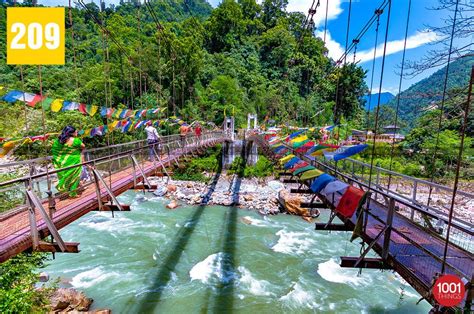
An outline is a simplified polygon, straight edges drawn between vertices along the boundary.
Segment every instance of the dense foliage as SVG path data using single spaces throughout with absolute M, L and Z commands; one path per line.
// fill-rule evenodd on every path
M 0 264 L 0 313 L 38 313 L 44 311 L 44 307 L 48 301 L 49 288 L 40 289 L 36 289 L 35 285 L 38 281 L 39 276 L 36 269 L 43 267 L 46 260 L 46 255 L 42 253 L 23 253 L 12 258 L 5 262 Z
M 425 111 L 431 108 L 439 106 L 443 91 L 446 72 L 445 66 L 428 77 L 411 86 L 400 94 L 399 115 L 406 123 L 407 127 L 412 128 L 416 126 L 417 119 L 421 117 Z M 449 66 L 449 72 L 447 84 L 447 98 L 451 98 L 456 95 L 462 94 L 466 99 L 467 91 L 466 86 L 468 85 L 471 69 L 474 64 L 474 56 L 467 56 L 454 61 Z M 397 96 L 389 102 L 388 106 L 396 109 L 397 103 Z
M 72 11 L 72 26 L 66 16 L 67 35 L 66 40 L 67 61 L 65 66 L 41 66 L 43 92 L 54 97 L 113 107 L 144 108 L 163 106 L 168 108 L 166 115 L 180 115 L 184 120 L 203 119 L 221 123 L 225 112 L 235 114 L 238 126 L 244 124 L 247 113 L 258 113 L 260 121 L 268 116 L 280 122 L 311 125 L 330 123 L 355 116 L 361 109 L 359 99 L 365 92 L 364 71 L 353 65 L 335 70 L 333 61 L 327 57 L 323 41 L 302 28 L 305 14 L 286 12 L 286 1 L 266 0 L 260 5 L 254 0 L 225 0 L 213 11 L 206 1 L 157 0 L 149 2 L 158 20 L 154 20 L 150 9 L 138 1 L 124 2 L 114 6 L 99 8 L 93 2 L 86 5 L 87 10 L 78 4 Z M 0 128 L 0 136 L 35 135 L 43 133 L 40 110 L 1 104 L 4 117 L 15 117 Z M 7 66 L 3 57 L 0 66 L 0 84 L 10 88 L 40 93 L 38 66 Z M 79 126 L 99 125 L 101 118 L 79 118 L 80 114 L 71 113 L 63 119 L 64 113 L 46 113 L 46 132 L 58 131 L 66 122 Z M 5 3 L 0 9 L 0 52 L 5 52 Z M 340 91 L 338 104 L 335 108 L 337 83 Z M 98 27 L 97 20 L 105 27 Z

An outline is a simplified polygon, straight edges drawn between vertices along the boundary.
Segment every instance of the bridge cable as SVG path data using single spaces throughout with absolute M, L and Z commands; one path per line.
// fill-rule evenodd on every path
M 432 169 L 431 173 L 430 182 L 434 182 L 435 168 L 436 158 L 439 148 L 439 135 L 442 125 L 444 107 L 446 98 L 447 84 L 448 79 L 449 75 L 449 71 L 451 60 L 454 36 L 458 11 L 459 0 L 456 0 L 455 10 L 454 13 L 453 24 L 451 32 L 450 44 L 448 54 L 448 58 L 446 68 L 444 81 L 442 98 L 439 117 L 437 130 L 438 130 L 436 138 L 434 153 L 432 156 L 431 163 Z M 430 186 L 429 194 L 427 203 L 427 207 L 429 207 L 431 200 L 432 190 L 432 186 Z M 443 268 L 444 270 L 444 263 Z
M 328 14 L 328 10 L 329 0 L 326 0 L 326 4 L 325 17 L 324 36 L 323 40 L 325 45 L 326 45 L 326 40 L 327 26 Z
M 471 99 L 473 80 L 474 82 L 474 67 L 472 67 L 469 88 L 468 97 L 464 114 L 464 120 L 461 129 L 461 139 L 456 168 L 456 173 L 452 197 L 449 214 L 447 231 L 442 264 L 441 273 L 444 274 L 446 266 L 446 261 L 451 228 L 454 211 L 454 204 L 457 192 L 460 172 L 460 166 L 462 162 L 463 149 L 465 136 L 468 120 Z M 441 105 L 440 117 L 438 123 L 438 131 L 435 150 L 439 149 L 439 136 L 444 108 L 448 77 L 451 58 L 454 35 L 458 10 L 459 0 L 457 0 L 456 3 L 450 42 L 450 46 L 443 91 L 443 97 Z M 434 179 L 434 168 L 433 166 L 432 179 Z M 431 193 L 432 189 L 430 189 L 430 195 L 428 202 L 430 201 Z M 436 154 L 435 152 L 434 157 L 435 159 Z
M 392 0 L 388 0 L 388 9 L 386 26 L 384 44 L 382 59 L 381 68 L 379 87 L 378 99 L 374 127 L 374 136 L 372 146 L 372 150 L 370 168 L 369 173 L 368 192 L 371 188 L 373 171 L 375 150 L 375 140 L 377 133 L 379 114 L 380 111 L 381 93 L 383 83 L 385 64 L 386 55 L 389 30 L 390 21 L 391 13 L 391 8 Z M 365 231 L 367 226 L 368 221 L 368 217 L 370 209 L 370 203 L 371 197 L 369 197 L 367 201 L 367 205 L 365 213 L 365 218 L 363 230 Z
M 340 75 L 338 75 L 336 89 L 335 101 L 334 118 L 334 123 L 336 126 L 339 122 L 339 117 L 337 117 L 339 106 L 339 91 Z M 348 16 L 346 32 L 345 46 L 345 50 L 347 53 L 348 42 L 349 33 L 350 29 L 350 25 L 352 6 L 352 0 L 349 0 L 349 5 Z M 339 139 L 340 127 L 338 127 L 337 132 L 337 140 L 339 144 Z M 347 54 L 346 52 L 344 55 L 344 68 L 346 65 L 346 58 Z M 342 93 L 341 97 L 343 97 L 344 92 L 344 88 L 343 87 L 341 93 Z
M 372 67 L 371 73 L 370 88 L 368 94 L 368 103 L 369 101 L 367 112 L 366 138 L 366 141 L 368 138 L 368 133 L 370 126 L 370 117 L 372 98 L 372 92 L 374 80 L 375 69 L 376 57 L 378 41 L 380 22 L 380 15 L 384 12 L 381 10 L 377 10 L 376 9 L 375 14 L 377 14 L 377 20 L 375 32 L 374 53 L 373 52 Z
M 400 101 L 400 97 L 402 85 L 404 70 L 406 53 L 407 41 L 409 25 L 411 10 L 412 0 L 409 0 L 405 32 L 404 44 L 402 58 L 401 69 L 400 73 L 398 91 L 397 98 L 397 102 L 395 116 L 395 120 L 394 124 L 397 128 L 398 121 Z M 394 133 L 392 138 L 390 158 L 389 171 L 388 186 L 388 190 L 390 187 L 392 176 L 391 171 L 392 171 L 395 142 L 395 135 Z

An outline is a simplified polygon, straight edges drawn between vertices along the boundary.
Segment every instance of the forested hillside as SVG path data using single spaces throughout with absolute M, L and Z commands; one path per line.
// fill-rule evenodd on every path
M 266 0 L 260 5 L 254 0 L 225 0 L 214 10 L 204 1 L 150 1 L 152 9 L 138 1 L 100 8 L 89 2 L 85 8 L 78 4 L 72 11 L 72 26 L 66 13 L 67 41 L 67 62 L 65 66 L 41 66 L 43 92 L 53 97 L 118 108 L 144 108 L 167 107 L 166 116 L 176 115 L 185 120 L 202 119 L 222 123 L 224 112 L 234 112 L 239 125 L 245 122 L 247 113 L 256 112 L 261 120 L 268 117 L 280 122 L 310 125 L 332 123 L 336 120 L 361 116 L 360 98 L 366 91 L 363 69 L 352 65 L 335 70 L 321 38 L 315 38 L 311 30 L 303 30 L 305 16 L 301 13 L 286 13 L 286 1 Z M 2 104 L 2 114 L 17 117 L 11 126 L 7 125 L 0 128 L 0 136 L 41 134 L 40 117 L 33 109 Z M 38 94 L 40 86 L 38 66 L 24 66 L 22 79 L 20 66 L 7 66 L 4 62 L 0 66 L 1 85 Z M 58 131 L 69 118 L 60 118 L 74 113 L 54 113 L 54 120 L 48 112 L 47 131 Z M 74 116 L 77 124 L 86 125 L 99 123 L 90 118 Z M 336 83 L 343 74 L 344 80 L 339 80 L 340 87 L 339 104 L 334 106 Z M 5 21 L 0 28 L 2 45 L 5 45 Z M 28 127 L 18 128 L 25 125 L 22 110 L 28 110 Z M 4 21 L 6 8 L 2 5 L 0 16 Z
M 422 115 L 425 110 L 432 109 L 431 107 L 441 100 L 445 78 L 446 68 L 444 67 L 430 76 L 418 82 L 400 94 L 400 104 L 399 109 L 400 115 L 405 122 L 409 129 L 414 127 L 417 119 Z M 468 56 L 454 61 L 450 64 L 447 85 L 447 98 L 451 97 L 463 91 L 467 94 L 467 90 L 462 90 L 468 85 L 469 81 L 471 68 L 474 64 L 474 56 Z M 397 98 L 393 98 L 388 105 L 393 108 L 396 108 Z

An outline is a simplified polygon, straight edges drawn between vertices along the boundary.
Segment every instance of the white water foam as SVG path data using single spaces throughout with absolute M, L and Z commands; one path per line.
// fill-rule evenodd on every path
M 315 297 L 310 292 L 306 290 L 298 283 L 294 283 L 291 291 L 287 294 L 281 297 L 280 300 L 288 306 L 288 307 L 295 308 L 305 307 L 311 309 L 316 309 L 320 306 L 314 301 Z
M 309 251 L 311 247 L 316 245 L 316 243 L 313 239 L 309 238 L 311 234 L 300 232 L 292 232 L 282 229 L 275 234 L 280 237 L 277 243 L 272 248 L 273 251 L 288 254 L 296 254 L 298 255 Z
M 267 225 L 266 222 L 260 219 L 253 218 L 249 216 L 245 216 L 241 219 L 246 223 L 248 222 L 248 224 L 260 227 L 266 226 Z
M 350 269 L 344 269 L 339 266 L 334 258 L 318 265 L 318 273 L 321 277 L 327 281 L 337 283 L 342 283 L 351 285 L 355 286 L 364 285 L 370 284 L 371 280 L 367 275 L 362 274 L 361 276 L 357 276 L 357 271 Z
M 191 281 L 198 280 L 206 284 L 211 282 L 212 277 L 216 277 L 221 280 L 223 279 L 223 275 L 221 270 L 222 268 L 222 261 L 225 254 L 220 252 L 210 255 L 202 261 L 194 265 L 192 269 L 188 272 L 191 278 Z
M 135 224 L 133 220 L 123 217 L 118 217 L 112 218 L 109 216 L 105 216 L 101 214 L 96 214 L 86 221 L 80 223 L 79 225 L 88 228 L 93 229 L 97 231 L 105 231 L 109 232 L 118 231 L 122 232 Z
M 101 267 L 97 267 L 90 270 L 80 273 L 73 277 L 70 283 L 76 288 L 88 288 L 92 286 L 96 285 L 104 281 L 113 278 L 117 278 L 121 276 L 118 273 L 112 272 L 106 270 Z
M 259 280 L 255 278 L 249 270 L 242 266 L 239 266 L 238 269 L 240 276 L 239 283 L 249 292 L 254 295 L 263 296 L 271 296 L 275 294 L 271 292 L 271 285 L 268 281 L 264 280 Z

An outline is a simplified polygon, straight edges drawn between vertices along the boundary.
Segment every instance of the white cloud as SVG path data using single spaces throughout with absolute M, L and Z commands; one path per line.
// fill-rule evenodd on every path
M 327 31 L 326 36 L 326 47 L 328 50 L 328 56 L 334 60 L 338 60 L 341 57 L 344 52 L 344 47 L 332 38 L 330 33 L 331 32 Z M 315 34 L 316 37 L 324 38 L 324 31 L 317 31 Z
M 331 0 L 327 1 L 323 0 L 320 0 L 320 5 L 317 9 L 316 13 L 314 16 L 314 20 L 316 27 L 323 26 L 325 21 L 326 7 L 326 3 L 328 3 L 328 21 L 335 19 L 342 13 L 341 3 L 345 0 Z M 313 0 L 307 0 L 303 1 L 299 0 L 289 0 L 287 11 L 294 12 L 302 12 L 307 15 Z
M 425 44 L 433 42 L 440 39 L 442 37 L 433 31 L 425 30 L 423 31 L 419 31 L 412 35 L 407 38 L 407 49 L 411 49 L 416 48 Z M 404 39 L 399 39 L 401 40 L 396 40 L 387 42 L 387 46 L 386 55 L 388 55 L 403 51 Z M 374 52 L 374 48 L 362 51 L 357 53 L 357 58 L 361 62 L 365 62 L 369 61 L 373 59 Z M 383 48 L 384 44 L 381 44 L 377 47 L 376 58 L 383 57 Z

